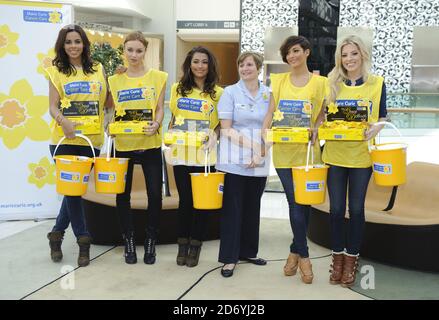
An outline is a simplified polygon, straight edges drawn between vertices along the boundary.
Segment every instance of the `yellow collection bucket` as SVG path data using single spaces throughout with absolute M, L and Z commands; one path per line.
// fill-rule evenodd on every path
M 222 206 L 224 183 L 225 173 L 219 172 L 211 173 L 210 168 L 207 164 L 208 152 L 206 152 L 205 159 L 205 173 L 190 173 L 191 177 L 192 190 L 193 202 L 193 206 L 195 209 L 208 210 L 220 209 Z
M 380 186 L 397 186 L 406 183 L 406 167 L 407 159 L 406 152 L 408 145 L 404 143 L 385 143 L 381 144 L 371 145 L 369 148 L 371 156 L 374 179 L 376 184 Z M 392 124 L 387 122 L 380 122 L 379 124 L 384 124 L 392 126 L 398 133 L 401 137 L 400 131 Z
M 107 137 L 107 158 L 100 157 L 95 159 L 94 175 L 95 179 L 95 189 L 97 193 L 115 194 L 119 194 L 125 192 L 126 177 L 129 159 L 127 158 L 115 158 L 115 150 L 113 153 L 113 158 L 110 158 L 112 139 L 109 137 Z
M 311 141 L 308 143 L 307 162 L 306 166 L 293 167 L 292 170 L 294 185 L 294 194 L 296 203 L 304 205 L 309 205 L 320 204 L 325 201 L 326 189 L 327 174 L 329 166 L 325 165 L 309 165 L 309 155 L 311 147 Z
M 60 155 L 56 156 L 56 152 L 59 146 L 65 137 L 61 138 L 56 147 L 54 153 L 54 157 L 56 165 L 56 191 L 60 194 L 70 196 L 83 196 L 86 192 L 89 179 L 89 176 L 94 159 L 88 157 L 72 155 Z M 83 138 L 90 144 L 94 157 L 95 155 L 94 150 L 90 140 L 85 136 L 78 134 L 75 136 Z

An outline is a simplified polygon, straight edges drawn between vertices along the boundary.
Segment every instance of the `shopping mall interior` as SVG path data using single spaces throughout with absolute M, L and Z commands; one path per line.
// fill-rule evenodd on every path
M 0 192 L 0 298 L 6 300 L 292 300 L 438 300 L 439 294 L 439 147 L 439 0 L 221 0 L 116 0 L 0 1 L 0 73 L 11 75 L 0 82 L 0 147 L 2 168 Z M 220 273 L 222 264 L 218 262 L 220 215 L 218 210 L 209 213 L 209 234 L 203 243 L 199 264 L 192 268 L 176 265 L 178 194 L 171 165 L 164 164 L 163 187 L 163 205 L 156 263 L 148 266 L 141 261 L 133 265 L 125 265 L 115 206 L 115 195 L 99 194 L 91 183 L 83 199 L 87 225 L 93 239 L 89 267 L 77 267 L 78 246 L 71 229 L 67 230 L 63 244 L 64 257 L 61 263 L 52 263 L 46 235 L 53 226 L 63 197 L 55 192 L 55 180 L 31 177 L 38 166 L 55 176 L 48 147 L 49 137 L 28 132 L 30 125 L 10 133 L 3 129 L 3 101 L 10 96 L 21 102 L 24 95 L 47 100 L 48 88 L 42 68 L 52 61 L 54 44 L 60 27 L 73 23 L 81 25 L 96 50 L 123 58 L 120 50 L 126 34 L 140 30 L 149 42 L 145 62 L 148 67 L 168 72 L 165 100 L 164 135 L 171 117 L 169 106 L 171 85 L 182 76 L 181 66 L 189 49 L 199 45 L 209 48 L 218 60 L 221 88 L 239 81 L 236 60 L 242 50 L 263 53 L 264 61 L 260 80 L 268 85 L 271 73 L 288 72 L 289 66 L 283 62 L 279 52 L 280 43 L 289 35 L 303 35 L 312 42 L 312 55 L 307 59 L 310 72 L 326 76 L 334 66 L 334 56 L 337 45 L 345 36 L 353 34 L 362 38 L 371 54 L 373 73 L 384 77 L 387 90 L 388 121 L 394 126 L 386 126 L 379 134 L 378 142 L 406 144 L 406 182 L 398 186 L 378 186 L 371 178 L 365 202 L 366 225 L 356 282 L 350 289 L 328 283 L 331 263 L 329 199 L 312 207 L 307 237 L 314 278 L 312 285 L 302 283 L 299 276 L 287 277 L 282 273 L 292 239 L 287 199 L 272 163 L 262 200 L 258 255 L 268 261 L 262 267 L 245 261 L 239 261 L 232 278 L 223 278 Z M 135 218 L 138 255 L 143 254 L 144 225 L 147 218 L 146 189 L 140 166 L 135 166 L 131 203 Z M 49 131 L 50 115 L 46 105 L 28 116 L 40 119 Z M 49 23 L 43 12 L 61 12 L 61 20 Z M 30 11 L 38 12 L 38 19 L 31 15 Z M 110 61 L 108 68 L 115 72 Z

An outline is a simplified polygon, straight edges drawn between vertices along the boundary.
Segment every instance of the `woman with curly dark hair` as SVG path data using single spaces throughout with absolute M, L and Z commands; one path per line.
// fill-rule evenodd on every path
M 77 25 L 67 25 L 60 30 L 55 46 L 56 56 L 51 67 L 45 69 L 49 76 L 49 107 L 50 113 L 56 123 L 52 128 L 52 140 L 50 146 L 50 151 L 54 156 L 55 147 L 63 136 L 67 137 L 57 150 L 57 155 L 73 155 L 93 157 L 92 152 L 87 142 L 80 138 L 76 137 L 78 127 L 81 123 L 73 121 L 75 117 L 88 118 L 96 122 L 98 129 L 91 134 L 86 134 L 95 148 L 97 154 L 103 142 L 103 125 L 104 115 L 103 111 L 107 96 L 107 83 L 103 68 L 101 64 L 93 62 L 90 56 L 90 43 L 83 29 Z M 51 257 L 54 262 L 61 262 L 62 256 L 61 245 L 65 231 L 71 222 L 73 231 L 80 249 L 78 261 L 78 266 L 85 266 L 89 264 L 89 253 L 91 238 L 86 227 L 81 198 L 80 196 L 64 196 L 62 204 L 54 228 L 47 234 L 51 251 Z
M 174 167 L 174 174 L 179 196 L 178 243 L 179 247 L 176 264 L 191 267 L 197 266 L 202 243 L 206 229 L 206 214 L 196 212 L 193 206 L 190 173 L 197 172 L 204 172 L 204 167 L 206 150 L 209 150 L 208 164 L 213 172 L 216 159 L 217 134 L 214 129 L 219 130 L 219 123 L 217 109 L 217 104 L 222 93 L 223 89 L 217 85 L 218 81 L 217 65 L 215 57 L 208 49 L 198 46 L 189 51 L 182 66 L 183 74 L 179 82 L 174 84 L 171 89 L 170 108 L 172 116 L 169 126 L 170 130 L 197 131 L 207 131 L 210 137 L 205 144 L 201 146 L 172 145 L 167 155 L 167 159 Z

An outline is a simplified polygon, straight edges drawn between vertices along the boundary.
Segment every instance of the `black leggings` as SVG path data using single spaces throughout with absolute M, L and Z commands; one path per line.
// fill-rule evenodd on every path
M 174 168 L 174 175 L 179 196 L 178 219 L 178 237 L 195 239 L 200 241 L 204 240 L 207 230 L 207 217 L 209 213 L 204 210 L 198 210 L 193 208 L 192 186 L 191 183 L 190 173 L 197 172 L 204 172 L 204 167 L 177 165 Z M 215 172 L 214 167 L 211 167 L 211 172 Z
M 161 148 L 142 150 L 143 151 L 129 151 L 125 152 L 119 151 L 115 152 L 117 157 L 126 158 L 130 159 L 127 172 L 125 192 L 121 194 L 117 194 L 116 201 L 118 214 L 120 219 L 121 227 L 123 233 L 129 233 L 134 231 L 130 201 L 133 175 L 134 164 L 140 164 L 142 167 L 147 191 L 148 207 L 148 216 L 146 230 L 147 237 L 157 237 L 159 226 L 159 217 L 162 207 L 162 159 Z

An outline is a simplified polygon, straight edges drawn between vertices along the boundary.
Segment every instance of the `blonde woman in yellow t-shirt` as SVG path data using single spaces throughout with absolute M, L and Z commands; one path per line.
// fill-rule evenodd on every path
M 116 199 L 117 211 L 119 216 L 125 248 L 124 255 L 126 263 L 133 264 L 137 262 L 133 220 L 130 204 L 130 198 L 133 176 L 134 164 L 141 164 L 146 186 L 148 205 L 148 216 L 146 228 L 146 236 L 144 244 L 144 264 L 154 264 L 156 260 L 155 244 L 157 240 L 159 225 L 159 218 L 162 207 L 162 161 L 160 128 L 164 115 L 164 101 L 167 73 L 158 70 L 145 68 L 144 61 L 148 43 L 141 32 L 132 32 L 125 37 L 124 44 L 124 54 L 129 67 L 122 73 L 109 77 L 109 83 L 111 94 L 115 109 L 115 121 L 121 121 L 140 120 L 147 121 L 148 125 L 144 127 L 144 134 L 117 135 L 115 140 L 116 150 L 116 156 L 129 159 L 125 191 L 121 194 L 117 194 Z
M 271 99 L 270 108 L 264 121 L 264 128 L 285 126 L 290 127 L 305 127 L 311 129 L 314 155 L 314 163 L 320 163 L 320 147 L 316 140 L 316 131 L 321 122 L 319 116 L 325 96 L 327 78 L 313 74 L 308 70 L 307 59 L 311 52 L 311 44 L 304 36 L 290 36 L 283 43 L 280 48 L 283 61 L 290 65 L 290 72 L 271 75 Z M 307 144 L 302 143 L 282 144 L 274 143 L 273 148 L 273 162 L 284 189 L 289 205 L 290 224 L 293 232 L 293 240 L 290 246 L 290 253 L 283 271 L 286 276 L 294 276 L 299 268 L 302 281 L 306 283 L 312 283 L 313 277 L 312 267 L 309 257 L 306 235 L 310 211 L 310 205 L 302 205 L 295 202 L 293 181 L 291 168 L 295 166 L 301 166 L 306 164 Z
M 370 74 L 370 55 L 361 39 L 355 36 L 349 36 L 341 41 L 336 50 L 335 57 L 335 66 L 328 76 L 330 88 L 330 97 L 328 102 L 337 105 L 363 106 L 367 106 L 367 119 L 369 127 L 365 134 L 365 141 L 326 141 L 322 157 L 324 162 L 330 166 L 328 173 L 328 190 L 330 202 L 331 243 L 332 251 L 332 265 L 330 279 L 330 284 L 340 284 L 345 287 L 351 287 L 355 282 L 355 276 L 357 268 L 365 221 L 364 205 L 367 190 L 372 171 L 372 164 L 368 149 L 368 140 L 373 139 L 382 128 L 382 125 L 371 125 L 374 123 L 385 120 L 387 114 L 386 107 L 386 92 L 383 77 Z M 349 230 L 347 238 L 344 231 L 347 194 L 349 198 Z
M 68 116 L 90 116 L 99 118 L 101 133 L 88 135 L 94 146 L 97 155 L 103 141 L 103 109 L 106 104 L 107 92 L 107 85 L 104 70 L 101 64 L 93 62 L 90 56 L 90 43 L 83 29 L 77 25 L 68 25 L 61 29 L 56 40 L 55 49 L 56 55 L 53 61 L 53 66 L 46 69 L 49 77 L 49 106 L 50 114 L 58 125 L 52 126 L 52 140 L 50 146 L 50 150 L 53 156 L 56 145 L 63 136 L 67 137 L 57 150 L 56 155 L 73 155 L 93 157 L 93 154 L 87 142 L 75 136 L 75 127 L 79 124 L 69 120 Z M 61 207 L 52 231 L 47 234 L 51 251 L 51 257 L 54 262 L 60 262 L 63 257 L 61 246 L 64 234 L 70 223 L 80 249 L 78 260 L 78 266 L 85 266 L 89 264 L 89 253 L 91 238 L 86 226 L 82 204 L 81 196 L 64 196 Z M 61 127 L 63 134 L 58 133 Z
M 169 130 L 205 130 L 210 133 L 208 142 L 201 147 L 172 145 L 170 150 L 168 159 L 174 167 L 174 175 L 179 196 L 178 219 L 178 247 L 177 264 L 193 267 L 198 264 L 202 244 L 206 231 L 207 214 L 198 212 L 193 207 L 193 203 L 190 173 L 195 172 L 204 172 L 205 150 L 210 149 L 208 163 L 211 167 L 211 172 L 215 171 L 217 137 L 219 129 L 219 123 L 217 109 L 217 105 L 223 89 L 217 85 L 218 81 L 217 64 L 215 57 L 208 49 L 198 46 L 188 52 L 182 67 L 183 74 L 179 82 L 172 86 L 170 102 L 170 108 L 172 116 L 169 126 Z

